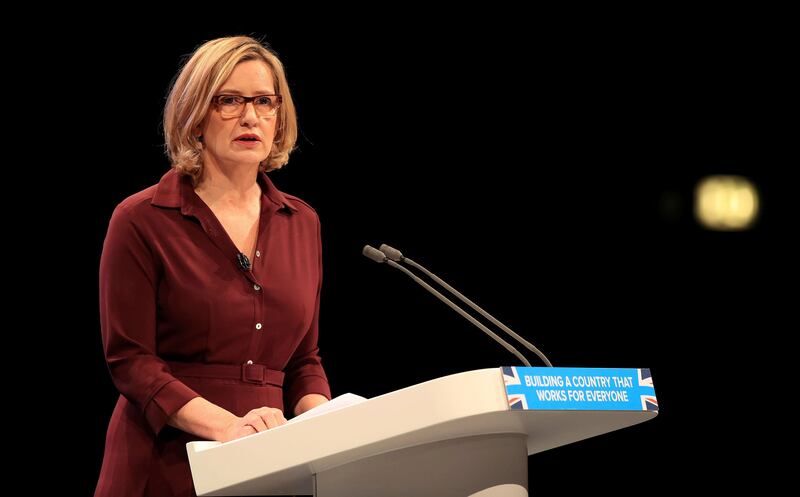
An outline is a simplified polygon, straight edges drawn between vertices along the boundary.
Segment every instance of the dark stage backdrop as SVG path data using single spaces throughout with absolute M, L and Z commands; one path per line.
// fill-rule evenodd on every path
M 161 114 L 168 86 L 184 55 L 209 38 L 233 34 L 262 35 L 283 58 L 297 105 L 301 134 L 289 165 L 271 176 L 280 189 L 301 197 L 317 209 L 323 223 L 324 277 L 320 347 L 334 395 L 351 392 L 370 397 L 459 371 L 515 364 L 515 358 L 400 273 L 360 256 L 363 245 L 389 243 L 435 272 L 544 351 L 556 366 L 651 367 L 662 413 L 651 422 L 530 457 L 530 486 L 535 495 L 670 493 L 691 486 L 706 490 L 761 481 L 751 469 L 752 459 L 766 453 L 753 427 L 766 420 L 753 403 L 770 392 L 765 350 L 773 347 L 782 329 L 773 318 L 773 276 L 783 277 L 778 236 L 788 228 L 778 189 L 786 179 L 788 128 L 775 115 L 784 103 L 783 34 L 759 22 L 724 28 L 725 23 L 679 19 L 659 24 L 648 17 L 629 22 L 564 17 L 517 21 L 512 16 L 462 24 L 453 20 L 339 21 L 321 27 L 298 20 L 272 23 L 175 30 L 170 25 L 66 30 L 57 65 L 77 106 L 71 119 L 64 121 L 70 172 L 58 186 L 66 197 L 60 208 L 77 213 L 68 226 L 69 290 L 60 298 L 72 330 L 58 352 L 70 358 L 79 389 L 69 392 L 70 404 L 80 411 L 69 424 L 82 438 L 83 456 L 68 462 L 78 494 L 92 493 L 100 467 L 106 426 L 117 396 L 104 363 L 97 310 L 97 268 L 108 221 L 114 207 L 127 196 L 156 183 L 169 166 L 162 150 Z M 761 220 L 751 231 L 725 234 L 701 230 L 692 219 L 692 191 L 697 179 L 716 172 L 750 177 L 762 194 Z

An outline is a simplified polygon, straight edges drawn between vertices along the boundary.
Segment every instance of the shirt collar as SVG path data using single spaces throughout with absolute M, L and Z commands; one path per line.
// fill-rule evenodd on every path
M 151 205 L 169 208 L 180 208 L 183 214 L 191 214 L 194 204 L 199 198 L 194 193 L 191 178 L 187 175 L 181 175 L 171 168 L 160 180 L 157 186 L 156 191 L 151 201 Z M 259 171 L 257 180 L 265 197 L 279 208 L 284 208 L 291 212 L 298 211 L 297 207 L 287 199 L 285 195 L 277 189 L 265 173 Z

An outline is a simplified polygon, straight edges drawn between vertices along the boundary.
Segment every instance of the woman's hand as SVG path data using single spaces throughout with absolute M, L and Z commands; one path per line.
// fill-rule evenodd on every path
M 217 440 L 225 442 L 277 427 L 286 423 L 287 421 L 280 409 L 267 407 L 263 407 L 252 410 L 242 417 L 234 417 L 232 421 L 223 429 Z

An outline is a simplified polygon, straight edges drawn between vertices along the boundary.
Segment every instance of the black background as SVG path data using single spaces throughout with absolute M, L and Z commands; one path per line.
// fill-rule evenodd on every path
M 474 13 L 469 16 L 331 11 L 312 22 L 300 17 L 252 16 L 256 23 L 227 23 L 229 17 L 251 19 L 237 6 L 235 14 L 206 12 L 204 20 L 127 22 L 125 11 L 101 23 L 64 25 L 53 33 L 48 60 L 43 89 L 55 83 L 70 97 L 71 112 L 48 114 L 64 141 L 49 184 L 60 196 L 47 212 L 69 238 L 50 254 L 61 259 L 56 310 L 68 323 L 52 342 L 61 364 L 69 364 L 69 381 L 52 388 L 48 398 L 69 400 L 63 422 L 79 437 L 79 457 L 66 458 L 78 495 L 92 493 L 101 464 L 105 429 L 117 396 L 104 363 L 97 308 L 97 268 L 110 213 L 123 198 L 157 182 L 168 167 L 159 120 L 169 85 L 183 58 L 208 39 L 239 33 L 263 37 L 283 59 L 298 111 L 301 135 L 289 165 L 271 176 L 279 188 L 309 201 L 322 218 L 325 270 L 319 346 L 334 395 L 351 392 L 370 397 L 460 371 L 515 364 L 514 357 L 398 272 L 360 256 L 363 245 L 388 243 L 428 267 L 543 350 L 556 366 L 651 368 L 662 412 L 651 422 L 530 457 L 530 487 L 539 495 L 671 493 L 691 487 L 708 490 L 770 484 L 755 467 L 767 456 L 766 441 L 774 438 L 762 404 L 775 393 L 768 382 L 786 326 L 776 317 L 788 303 L 775 288 L 790 281 L 782 238 L 790 226 L 783 190 L 797 161 L 790 153 L 788 36 L 777 15 L 677 12 Z M 760 222 L 748 232 L 720 233 L 701 230 L 692 218 L 692 191 L 699 178 L 716 173 L 746 175 L 762 195 Z

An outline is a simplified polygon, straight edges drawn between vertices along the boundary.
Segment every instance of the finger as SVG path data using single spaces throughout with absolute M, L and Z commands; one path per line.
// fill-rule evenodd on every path
M 245 419 L 248 425 L 249 425 L 253 428 L 258 432 L 264 431 L 269 429 L 267 425 L 262 418 L 262 417 L 256 414 L 249 414 Z
M 276 408 L 273 412 L 275 422 L 275 426 L 280 426 L 287 423 L 287 421 L 285 417 L 284 416 L 282 411 Z
M 274 410 L 273 408 L 273 413 L 275 416 L 276 421 L 280 424 L 283 424 L 287 422 L 286 418 L 285 418 L 282 410 L 275 408 Z
M 236 439 L 254 434 L 259 432 L 252 425 L 246 424 L 237 430 L 236 435 L 235 433 L 234 439 Z
M 225 437 L 220 440 L 222 442 L 226 442 L 234 440 L 251 435 L 257 433 L 257 430 L 249 424 L 245 424 L 235 428 L 229 435 Z
M 286 423 L 287 421 L 280 409 L 267 407 L 263 407 L 254 411 L 259 414 L 270 429 L 281 425 Z
M 268 427 L 270 429 L 274 428 L 280 425 L 274 412 L 270 412 L 268 413 L 262 414 L 262 418 Z

